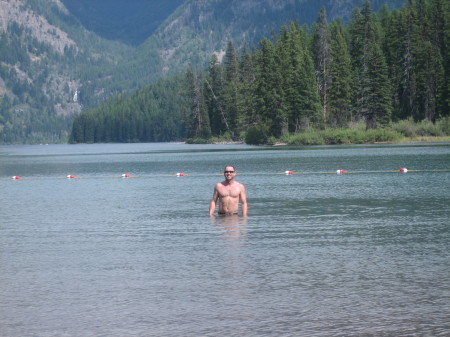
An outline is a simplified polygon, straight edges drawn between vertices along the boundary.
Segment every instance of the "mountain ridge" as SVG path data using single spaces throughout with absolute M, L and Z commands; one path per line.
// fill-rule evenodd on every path
M 164 21 L 184 0 L 174 0 L 162 2 L 158 0 L 135 1 L 110 0 L 107 2 L 87 0 L 61 0 L 64 5 L 83 25 L 87 29 L 106 39 L 119 41 L 133 46 L 137 46 L 147 39 Z

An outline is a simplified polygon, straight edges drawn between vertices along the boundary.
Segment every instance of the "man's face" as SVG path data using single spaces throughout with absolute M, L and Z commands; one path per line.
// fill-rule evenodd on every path
M 224 171 L 224 175 L 227 180 L 229 180 L 233 179 L 236 173 L 234 168 L 231 166 L 227 166 Z

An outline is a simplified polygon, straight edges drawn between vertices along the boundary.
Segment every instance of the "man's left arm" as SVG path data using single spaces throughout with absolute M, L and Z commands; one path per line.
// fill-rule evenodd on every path
M 242 216 L 247 217 L 248 215 L 248 206 L 246 196 L 245 186 L 244 188 L 243 184 L 241 188 L 240 199 L 242 211 Z

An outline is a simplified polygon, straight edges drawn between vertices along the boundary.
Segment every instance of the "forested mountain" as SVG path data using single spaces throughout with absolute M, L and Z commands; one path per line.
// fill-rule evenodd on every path
M 63 141 L 73 120 L 81 111 L 90 109 L 121 93 L 129 93 L 172 73 L 184 72 L 188 65 L 200 68 L 207 65 L 212 53 L 216 53 L 220 61 L 225 53 L 227 41 L 233 41 L 238 50 L 246 40 L 250 49 L 263 37 L 278 30 L 291 19 L 303 24 L 312 24 L 322 6 L 326 8 L 330 21 L 339 15 L 348 23 L 352 8 L 362 5 L 363 0 L 286 0 L 274 2 L 270 0 L 180 0 L 171 2 L 163 1 L 127 1 L 126 8 L 120 6 L 124 1 L 50 0 L 0 0 L 0 143 L 35 142 L 54 142 Z M 386 1 L 393 9 L 403 4 L 404 0 L 372 0 L 372 7 L 376 10 Z M 144 38 L 146 32 L 152 32 L 151 36 Z
M 449 133 L 450 79 L 450 3 L 444 0 L 411 0 L 405 7 L 392 11 L 385 7 L 376 14 L 367 0 L 361 8 L 355 8 L 349 23 L 345 26 L 339 18 L 328 23 L 325 9 L 321 10 L 311 29 L 293 21 L 288 22 L 279 30 L 260 40 L 256 48 L 237 48 L 233 41 L 229 40 L 222 61 L 216 52 L 211 55 L 208 68 L 188 67 L 183 80 L 174 78 L 144 88 L 131 97 L 127 96 L 81 114 L 74 122 L 71 137 L 72 142 L 107 142 L 164 141 L 188 138 L 195 139 L 226 138 L 230 140 L 245 140 L 249 143 L 265 143 L 270 139 L 303 132 L 309 128 L 322 129 L 346 126 L 353 122 L 365 123 L 367 130 L 382 129 L 391 122 L 407 119 L 432 122 L 443 120 Z M 167 109 L 167 97 L 170 97 L 170 109 Z

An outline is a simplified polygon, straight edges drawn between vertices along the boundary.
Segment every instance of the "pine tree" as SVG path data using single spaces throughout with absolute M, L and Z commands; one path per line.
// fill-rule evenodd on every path
M 411 58 L 410 53 L 411 39 L 411 35 L 406 33 L 405 15 L 402 11 L 396 10 L 390 12 L 385 7 L 381 15 L 382 26 L 384 31 L 383 50 L 388 68 L 388 77 L 391 84 L 392 118 L 396 120 L 404 118 L 409 115 L 409 109 L 405 109 L 408 99 L 406 93 L 412 91 L 407 89 L 411 82 L 406 79 L 411 78 L 410 69 Z
M 222 98 L 224 103 L 224 113 L 229 124 L 230 131 L 234 131 L 236 129 L 238 114 L 239 116 L 238 97 L 238 88 L 239 72 L 238 74 L 239 66 L 238 57 L 233 43 L 230 40 L 227 45 L 224 61 L 225 80 L 224 85 L 223 94 Z
M 337 20 L 330 24 L 331 38 L 331 56 L 330 71 L 331 81 L 329 91 L 329 101 L 330 119 L 329 124 L 332 126 L 345 126 L 351 118 L 351 99 L 352 95 L 351 82 L 351 62 L 347 44 L 345 38 L 345 32 L 341 21 Z
M 319 17 L 313 27 L 313 44 L 312 48 L 314 57 L 315 69 L 319 91 L 322 108 L 322 119 L 325 125 L 327 124 L 329 113 L 329 88 L 331 84 L 331 80 L 330 65 L 332 61 L 331 44 L 331 37 L 326 16 L 326 11 L 323 7 L 320 12 Z
M 190 108 L 186 117 L 186 122 L 187 128 L 186 130 L 187 138 L 210 138 L 211 133 L 208 115 L 206 111 L 205 103 L 203 97 L 203 88 L 201 79 L 199 73 L 194 72 L 190 66 L 186 75 L 186 86 L 187 90 L 186 97 Z
M 448 1 L 443 1 L 443 17 L 444 21 L 443 28 L 443 40 L 442 53 L 444 60 L 444 72 L 443 95 L 444 107 L 441 115 L 446 117 L 450 116 L 450 5 Z
M 81 114 L 75 118 L 73 123 L 69 139 L 69 143 L 83 143 L 84 141 L 84 132 L 83 119 L 83 115 Z
M 354 101 L 353 109 L 358 117 L 361 117 L 365 108 L 365 97 L 366 85 L 363 81 L 368 79 L 364 76 L 367 70 L 367 43 L 366 26 L 367 18 L 364 17 L 360 9 L 355 9 L 353 13 L 353 19 L 349 26 L 350 42 L 350 50 L 352 63 L 353 77 L 353 90 L 354 96 L 353 103 Z
M 289 119 L 292 110 L 289 102 L 289 98 L 294 89 L 292 86 L 294 73 L 293 73 L 289 37 L 289 28 L 285 26 L 281 28 L 280 35 L 276 41 L 275 56 L 275 61 L 277 68 L 277 73 L 273 74 L 273 82 L 276 87 L 276 90 L 279 94 L 279 101 L 278 106 L 272 120 L 271 128 L 271 134 L 279 137 L 287 133 L 288 133 Z
M 421 16 L 421 27 L 423 48 L 419 58 L 422 58 L 422 70 L 424 71 L 423 86 L 422 103 L 424 116 L 427 120 L 434 121 L 445 108 L 445 104 L 444 100 L 445 92 L 444 87 L 445 79 L 444 75 L 443 46 L 444 39 L 443 35 L 444 31 L 444 21 L 445 5 L 439 0 L 432 0 L 421 5 L 426 14 L 425 16 Z
M 94 119 L 91 113 L 85 115 L 84 122 L 84 142 L 87 143 L 93 143 L 95 139 L 95 130 Z
M 351 45 L 351 52 L 354 75 L 354 88 L 356 112 L 360 117 L 365 119 L 367 128 L 373 128 L 377 127 L 378 122 L 387 122 L 390 118 L 391 110 L 389 105 L 390 97 L 389 84 L 387 80 L 387 70 L 384 56 L 381 50 L 381 30 L 376 16 L 372 14 L 369 2 L 366 1 L 361 11 L 356 10 L 350 27 Z M 383 100 L 376 103 L 376 99 Z
M 417 91 L 417 78 L 414 68 L 416 55 L 414 50 L 418 39 L 417 19 L 418 15 L 413 5 L 412 0 L 408 0 L 408 4 L 402 12 L 403 29 L 402 34 L 404 38 L 401 73 L 402 75 L 400 88 L 399 92 L 400 96 L 399 100 L 400 104 L 401 118 L 407 118 L 411 117 L 417 120 L 419 119 L 419 110 L 415 99 Z
M 279 92 L 277 92 L 277 84 L 274 77 L 278 72 L 275 57 L 275 48 L 272 42 L 267 39 L 263 39 L 260 43 L 260 49 L 256 56 L 256 69 L 255 73 L 256 77 L 255 90 L 255 98 L 256 122 L 257 124 L 271 126 L 276 113 L 277 113 L 276 109 L 281 98 Z
M 269 80 L 272 85 L 270 93 L 271 99 L 270 103 L 272 111 L 271 125 L 271 131 L 273 135 L 280 136 L 288 131 L 296 132 L 305 127 L 309 126 L 310 122 L 317 123 L 320 119 L 320 100 L 317 88 L 317 83 L 315 77 L 314 66 L 311 53 L 307 48 L 309 42 L 305 32 L 296 22 L 291 22 L 289 26 L 282 27 L 275 49 L 273 70 Z
M 378 44 L 373 44 L 369 46 L 368 53 L 368 69 L 367 74 L 370 81 L 368 84 L 368 88 L 366 100 L 367 108 L 365 114 L 367 128 L 374 129 L 381 124 L 381 125 L 386 124 L 390 121 L 391 115 L 391 109 L 390 88 L 388 80 L 386 63 L 381 49 Z
M 436 47 L 439 51 L 442 69 L 442 77 L 438 80 L 440 81 L 439 96 L 439 100 L 437 103 L 437 117 L 444 117 L 450 115 L 450 3 L 445 0 L 431 0 L 431 9 L 430 13 L 431 15 L 430 19 L 432 24 L 434 23 L 434 27 L 431 31 L 434 37 L 431 41 L 435 41 Z
M 247 50 L 246 44 L 243 45 L 239 65 L 238 92 L 238 114 L 236 122 L 236 132 L 239 133 L 247 130 L 247 129 L 255 124 L 254 95 L 255 72 L 252 55 Z
M 228 120 L 226 117 L 224 110 L 224 104 L 222 99 L 224 82 L 222 66 L 220 64 L 216 54 L 213 54 L 210 61 L 208 75 L 205 80 L 204 96 L 205 102 L 209 117 L 212 135 L 218 136 L 230 130 Z
M 315 75 L 313 58 L 309 50 L 305 50 L 304 61 L 303 68 L 301 66 L 298 86 L 299 88 L 299 93 L 302 98 L 302 100 L 299 108 L 303 117 L 304 128 L 305 127 L 313 126 L 318 127 L 323 124 L 321 113 L 320 97 L 319 94 Z

